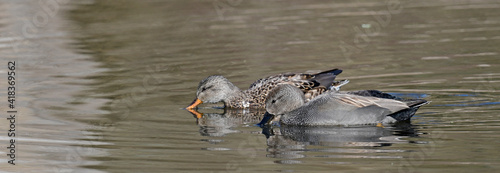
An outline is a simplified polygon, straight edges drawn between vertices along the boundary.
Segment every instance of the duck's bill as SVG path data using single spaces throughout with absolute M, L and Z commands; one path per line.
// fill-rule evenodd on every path
M 193 109 L 198 106 L 198 105 L 203 103 L 200 99 L 196 98 L 188 107 L 185 108 L 188 109 Z
M 275 116 L 267 112 L 266 112 L 263 117 L 263 118 L 260 123 L 256 124 L 261 127 L 262 127 L 270 124 L 274 118 Z

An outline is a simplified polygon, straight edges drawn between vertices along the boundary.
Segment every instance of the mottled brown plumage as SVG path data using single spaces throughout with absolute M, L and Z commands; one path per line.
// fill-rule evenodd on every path
M 197 106 L 198 104 L 206 102 L 211 103 L 224 102 L 226 107 L 237 108 L 254 108 L 261 109 L 265 108 L 265 101 L 268 93 L 275 87 L 282 84 L 289 84 L 298 87 L 306 96 L 306 100 L 311 99 L 331 89 L 338 90 L 343 85 L 347 84 L 349 80 L 338 81 L 334 81 L 335 77 L 343 71 L 339 69 L 334 69 L 315 74 L 289 73 L 275 75 L 260 79 L 256 81 L 246 90 L 242 91 L 222 76 L 210 76 L 200 82 L 198 88 L 197 97 L 193 103 L 187 109 L 191 109 Z

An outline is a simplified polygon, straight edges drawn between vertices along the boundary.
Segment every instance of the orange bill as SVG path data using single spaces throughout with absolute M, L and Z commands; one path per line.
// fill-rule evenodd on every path
M 193 116 L 197 119 L 198 119 L 202 118 L 203 114 L 204 113 L 201 113 L 195 110 L 191 109 L 187 109 L 187 111 L 189 111 L 192 115 L 193 113 Z
M 204 103 L 202 101 L 197 98 L 187 107 L 185 108 L 188 109 L 192 109 L 199 105 L 199 104 Z

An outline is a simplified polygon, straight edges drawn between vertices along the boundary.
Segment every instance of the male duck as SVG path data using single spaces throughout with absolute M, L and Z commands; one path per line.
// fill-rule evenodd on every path
M 306 100 L 313 98 L 329 90 L 339 90 L 341 86 L 345 85 L 349 82 L 348 80 L 334 81 L 337 75 L 343 71 L 339 69 L 335 69 L 313 74 L 300 74 L 288 73 L 275 75 L 255 81 L 247 90 L 242 91 L 227 79 L 225 77 L 216 75 L 205 78 L 199 84 L 195 100 L 185 109 L 192 109 L 202 103 L 212 103 L 223 102 L 225 107 L 236 108 L 257 108 L 264 109 L 266 97 L 270 90 L 280 84 L 290 84 L 297 88 L 304 96 Z
M 305 103 L 305 98 L 303 93 L 296 87 L 286 84 L 275 87 L 268 95 L 266 102 L 266 113 L 260 125 L 268 124 L 274 119 L 279 119 L 282 124 L 311 126 L 316 125 L 358 125 L 377 124 L 377 125 L 409 120 L 415 113 L 419 107 L 430 102 L 420 99 L 404 100 L 383 92 L 372 90 L 359 91 L 342 93 L 336 92 L 331 92 L 325 93 Z

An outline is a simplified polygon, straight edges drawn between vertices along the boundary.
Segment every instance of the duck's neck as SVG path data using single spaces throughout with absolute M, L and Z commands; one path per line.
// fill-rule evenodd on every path
M 237 87 L 233 85 L 230 88 L 230 90 L 227 96 L 223 101 L 226 107 L 237 108 L 246 108 L 250 106 L 248 100 L 248 95 L 242 91 Z

